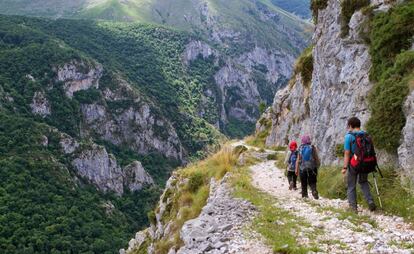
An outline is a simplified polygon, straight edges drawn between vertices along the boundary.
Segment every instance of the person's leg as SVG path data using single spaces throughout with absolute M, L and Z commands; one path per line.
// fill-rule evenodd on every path
M 307 172 L 300 172 L 300 176 L 302 192 L 302 197 L 308 197 L 307 187 L 308 185 L 308 179 Z
M 293 187 L 293 178 L 294 172 L 289 171 L 288 170 L 287 175 L 289 185 L 289 189 L 290 191 Z
M 357 208 L 356 189 L 357 175 L 354 169 L 353 169 L 349 167 L 347 171 L 347 193 L 348 201 L 350 208 L 356 210 Z
M 363 194 L 368 204 L 371 211 L 375 210 L 376 208 L 373 198 L 371 194 L 370 188 L 368 180 L 368 174 L 364 173 L 362 173 L 358 175 L 359 181 L 360 186 Z
M 315 169 L 309 172 L 309 180 L 308 178 L 310 189 L 311 187 L 312 194 L 315 199 L 319 199 L 319 197 L 317 189 L 317 169 Z
M 294 171 L 293 174 L 293 189 L 296 190 L 297 190 L 297 177 Z

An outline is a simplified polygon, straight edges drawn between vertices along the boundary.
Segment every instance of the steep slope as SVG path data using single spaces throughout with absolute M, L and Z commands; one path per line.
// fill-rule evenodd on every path
M 198 114 L 230 136 L 242 136 L 252 132 L 254 128 L 254 124 L 260 113 L 258 107 L 260 103 L 270 104 L 272 100 L 272 94 L 285 85 L 291 74 L 294 60 L 302 49 L 307 45 L 310 34 L 311 25 L 268 1 L 262 0 L 249 1 L 195 0 L 177 0 L 173 1 L 157 0 L 150 1 L 138 0 L 121 1 L 117 0 L 100 1 L 86 1 L 66 5 L 50 2 L 51 8 L 42 10 L 50 13 L 38 12 L 41 5 L 36 0 L 26 4 L 34 8 L 23 7 L 17 3 L 0 2 L 0 9 L 7 14 L 14 14 L 60 16 L 64 12 L 63 17 L 112 20 L 119 21 L 138 21 L 164 25 L 196 34 L 198 39 L 187 45 L 188 53 L 185 62 L 190 63 L 195 62 L 195 65 L 207 70 L 196 74 L 205 76 L 205 81 L 210 87 L 200 90 L 203 98 Z M 214 65 L 213 69 L 204 65 L 203 61 L 196 61 L 199 55 L 203 56 L 204 61 Z M 212 105 L 218 107 L 208 113 L 201 109 Z
M 412 110 L 409 104 L 413 97 L 407 96 L 412 93 L 413 53 L 412 48 L 414 32 L 413 20 L 414 14 L 413 1 L 406 1 L 400 4 L 377 1 L 372 3 L 361 1 L 351 5 L 346 1 L 335 1 L 331 0 L 319 5 L 314 4 L 317 19 L 312 48 L 304 53 L 298 61 L 295 73 L 288 87 L 276 94 L 274 104 L 265 117 L 273 121 L 266 143 L 270 146 L 287 144 L 290 139 L 298 139 L 300 134 L 307 133 L 311 134 L 320 151 L 324 164 L 331 164 L 338 160 L 343 144 L 343 136 L 346 131 L 346 120 L 353 115 L 359 117 L 372 135 L 379 151 L 382 162 L 395 165 L 397 161 L 397 149 L 400 164 L 403 169 L 402 174 L 410 176 L 414 181 L 414 169 L 407 162 L 413 157 L 412 142 Z M 263 131 L 264 127 L 259 122 L 258 131 Z

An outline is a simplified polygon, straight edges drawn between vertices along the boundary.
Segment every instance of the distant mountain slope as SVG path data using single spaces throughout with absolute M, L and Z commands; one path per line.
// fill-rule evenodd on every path
M 204 73 L 196 74 L 204 76 L 204 83 L 209 84 L 199 91 L 202 99 L 197 113 L 229 136 L 243 136 L 252 132 L 256 121 L 260 114 L 258 108 L 261 103 L 270 104 L 276 91 L 286 84 L 291 75 L 294 60 L 309 41 L 312 26 L 306 22 L 284 10 L 267 0 L 173 0 L 86 0 L 64 4 L 60 1 L 49 1 L 46 5 L 39 1 L 23 1 L 13 2 L 2 0 L 0 4 L 0 11 L 9 14 L 38 15 L 50 17 L 62 17 L 94 19 L 102 19 L 110 21 L 137 21 L 170 27 L 192 33 L 194 40 L 185 45 L 184 63 L 191 63 Z M 214 103 L 217 109 L 209 110 Z M 202 62 L 198 61 L 198 56 L 202 56 Z M 207 68 L 206 63 L 214 68 Z M 62 39 L 67 40 L 72 35 Z
M 295 14 L 300 17 L 304 19 L 310 19 L 311 17 L 310 4 L 310 0 L 270 0 L 272 3 L 282 9 Z

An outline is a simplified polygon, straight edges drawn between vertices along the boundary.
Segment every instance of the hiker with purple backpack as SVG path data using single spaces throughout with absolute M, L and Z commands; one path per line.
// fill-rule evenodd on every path
M 312 195 L 315 199 L 319 199 L 317 188 L 317 172 L 320 165 L 319 157 L 315 146 L 311 144 L 311 139 L 309 135 L 304 135 L 301 139 L 301 145 L 299 149 L 298 157 L 296 165 L 296 175 L 300 176 L 302 192 L 302 198 L 308 198 L 308 186 L 311 188 Z

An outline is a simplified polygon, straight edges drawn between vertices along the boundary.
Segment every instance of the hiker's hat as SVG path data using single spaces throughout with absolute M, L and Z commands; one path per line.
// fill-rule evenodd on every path
M 297 142 L 294 140 L 292 140 L 289 145 L 289 149 L 292 151 L 296 150 L 298 145 L 297 146 Z
M 302 145 L 306 145 L 311 144 L 311 139 L 309 135 L 303 135 L 301 139 L 301 143 Z

